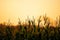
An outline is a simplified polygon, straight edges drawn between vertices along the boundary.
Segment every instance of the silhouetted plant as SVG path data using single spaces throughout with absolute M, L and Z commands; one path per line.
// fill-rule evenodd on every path
M 42 28 L 40 24 L 42 20 L 41 19 L 41 15 L 38 20 L 38 25 L 35 24 L 35 18 L 33 16 L 33 20 L 31 20 L 28 18 L 27 22 L 28 20 L 28 24 L 26 25 L 24 24 L 23 26 L 21 23 L 20 18 L 17 26 L 13 26 L 9 23 L 11 22 L 9 20 L 8 25 L 6 25 L 0 24 L 0 40 L 60 40 L 60 15 L 59 17 L 58 21 L 59 20 L 57 24 L 58 24 L 57 27 L 56 27 L 52 25 L 50 27 L 50 19 L 45 15 L 43 18 L 45 22 L 44 21 L 44 26 Z M 31 24 L 32 24 L 32 25 L 31 26 Z
M 47 18 L 46 14 L 43 16 L 44 20 L 44 26 L 47 22 L 48 16 Z
M 41 21 L 41 15 L 38 20 L 38 28 Z

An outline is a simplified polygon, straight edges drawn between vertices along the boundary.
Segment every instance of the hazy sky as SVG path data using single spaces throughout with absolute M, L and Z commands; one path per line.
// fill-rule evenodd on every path
M 27 15 L 28 16 L 31 18 L 33 16 L 36 18 L 41 15 L 44 15 L 45 13 L 50 17 L 54 19 L 55 19 L 56 16 L 60 15 L 60 0 L 0 0 L 0 24 L 2 22 L 6 22 L 9 18 L 11 21 L 11 22 L 16 24 L 18 21 L 18 17 L 22 19 L 20 20 L 26 19 Z

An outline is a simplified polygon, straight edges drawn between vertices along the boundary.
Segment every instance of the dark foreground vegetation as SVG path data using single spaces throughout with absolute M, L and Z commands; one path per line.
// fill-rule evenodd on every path
M 45 28 L 44 26 L 40 27 L 40 25 L 39 25 L 41 21 L 40 18 L 42 17 L 39 17 L 38 21 L 38 25 L 35 25 L 35 20 L 32 21 L 28 20 L 28 24 L 23 25 L 22 26 L 20 21 L 18 22 L 19 24 L 15 26 L 9 25 L 0 24 L 0 40 L 60 40 L 60 22 L 59 24 L 56 22 L 58 25 L 54 26 L 50 25 L 50 22 L 46 20 L 48 20 L 48 19 L 45 15 L 44 19 L 45 23 L 44 21 Z M 47 24 L 47 25 L 46 26 L 46 24 Z

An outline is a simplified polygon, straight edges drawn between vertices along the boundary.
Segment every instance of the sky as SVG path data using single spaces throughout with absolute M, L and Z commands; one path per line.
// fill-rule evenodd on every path
M 53 19 L 54 19 L 58 16 L 60 15 L 60 0 L 0 0 L 0 23 L 5 22 L 7 22 L 9 19 L 12 23 L 17 24 L 18 20 L 19 17 L 22 21 L 28 17 L 26 16 L 29 16 L 31 20 L 33 15 L 34 16 L 36 20 L 40 15 L 48 14 L 46 15 L 50 17 Z

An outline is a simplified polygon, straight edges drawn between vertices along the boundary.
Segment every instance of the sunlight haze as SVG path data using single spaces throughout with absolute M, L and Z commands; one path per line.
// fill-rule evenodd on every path
M 55 20 L 55 16 L 56 17 L 60 15 L 60 0 L 0 0 L 0 23 L 4 22 L 8 22 L 9 18 L 10 19 L 12 23 L 17 24 L 18 20 L 19 17 L 22 21 L 28 18 L 27 17 L 28 15 L 31 19 L 33 15 L 36 19 L 41 15 L 44 15 L 46 12 L 47 16 L 48 16 Z

